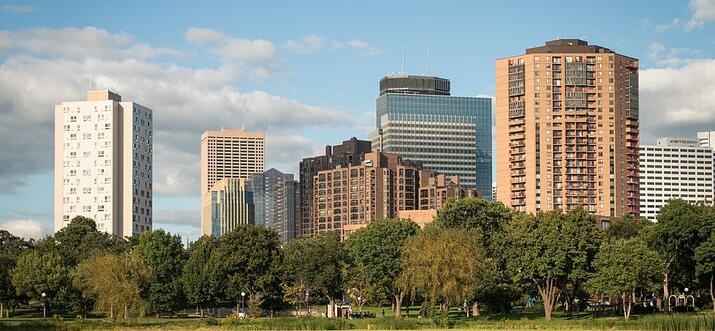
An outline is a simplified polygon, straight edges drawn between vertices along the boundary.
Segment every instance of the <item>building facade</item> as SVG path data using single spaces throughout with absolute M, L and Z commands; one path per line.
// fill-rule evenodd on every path
M 255 208 L 252 193 L 246 179 L 234 178 L 224 178 L 215 182 L 202 201 L 202 219 L 207 218 L 209 225 L 209 232 L 205 233 L 218 237 L 225 233 L 232 231 L 238 226 L 244 224 L 255 224 Z
M 314 218 L 314 206 L 313 202 L 314 198 L 314 177 L 319 171 L 360 164 L 362 155 L 371 151 L 371 143 L 368 141 L 359 140 L 354 137 L 349 140 L 345 141 L 341 145 L 331 146 L 326 146 L 324 155 L 309 158 L 305 158 L 299 163 L 300 195 L 299 201 L 300 207 L 300 228 L 297 232 L 303 235 L 310 235 L 314 234 L 315 225 Z
M 640 187 L 641 209 L 640 216 L 655 221 L 662 207 L 671 199 L 682 199 L 692 203 L 712 204 L 715 192 L 713 185 L 713 149 L 709 147 L 701 147 L 701 138 L 673 138 L 669 137 L 659 139 L 656 145 L 640 145 Z
M 131 101 L 122 101 L 121 96 L 108 90 L 88 91 L 86 100 L 65 102 L 55 106 L 55 216 L 54 227 L 56 232 L 66 226 L 72 218 L 80 215 L 94 219 L 99 230 L 112 234 L 126 237 L 152 230 L 152 207 L 153 121 L 152 110 Z
M 264 132 L 249 132 L 237 129 L 224 129 L 219 131 L 205 131 L 201 137 L 201 172 L 200 176 L 201 202 L 206 201 L 210 198 L 207 196 L 216 182 L 225 178 L 249 179 L 252 174 L 264 172 Z M 202 235 L 212 234 L 210 215 L 202 212 L 201 223 Z
M 705 131 L 701 132 L 697 132 L 697 138 L 699 142 L 699 146 L 704 147 L 715 148 L 715 131 Z
M 435 174 L 433 173 L 428 176 L 421 176 L 420 180 L 419 197 L 419 202 L 418 206 L 419 210 L 439 210 L 451 199 L 459 199 L 467 197 L 482 197 L 478 190 L 471 188 L 463 187 L 460 183 L 460 178 L 457 176 L 448 177 L 443 174 Z
M 569 210 L 579 205 L 601 218 L 620 217 L 626 214 L 639 216 L 639 149 L 638 60 L 577 39 L 561 39 L 547 42 L 544 46 L 529 49 L 523 54 L 496 60 L 496 183 L 499 200 L 509 207 L 532 213 L 541 210 Z
M 299 192 L 299 185 L 292 174 L 285 174 L 273 168 L 261 173 L 252 175 L 250 183 L 250 189 L 253 193 L 253 197 L 255 208 L 255 224 L 260 224 L 272 229 L 278 233 L 281 242 L 286 243 L 299 235 L 299 201 L 300 197 Z
M 380 95 L 377 99 L 376 112 L 376 129 L 368 134 L 373 150 L 398 154 L 405 158 L 421 163 L 426 169 L 450 176 L 459 176 L 463 186 L 477 189 L 486 198 L 491 199 L 492 169 L 492 107 L 491 98 L 450 96 L 450 80 L 437 77 L 425 76 L 400 75 L 384 77 L 380 82 Z

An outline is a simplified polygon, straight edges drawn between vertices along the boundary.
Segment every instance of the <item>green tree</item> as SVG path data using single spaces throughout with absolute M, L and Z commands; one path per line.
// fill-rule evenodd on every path
M 605 230 L 607 237 L 614 239 L 629 239 L 637 237 L 646 233 L 646 232 L 654 223 L 644 218 L 635 219 L 631 214 L 616 220 Z
M 588 285 L 597 293 L 620 296 L 622 302 L 624 318 L 629 319 L 637 291 L 648 292 L 658 288 L 664 268 L 664 264 L 659 254 L 649 248 L 641 239 L 636 238 L 627 240 L 623 239 L 612 240 L 603 244 L 593 263 L 596 270 Z
M 68 267 L 72 268 L 84 260 L 98 253 L 114 253 L 119 254 L 127 251 L 128 247 L 127 241 L 120 237 L 111 235 L 97 229 L 95 221 L 90 218 L 79 216 L 72 219 L 68 225 L 58 231 L 50 238 L 54 239 L 54 243 L 63 260 Z
M 507 227 L 505 237 L 507 243 L 504 247 L 508 262 L 508 267 L 515 281 L 519 284 L 526 284 L 530 283 L 536 286 L 543 300 L 545 319 L 551 321 L 553 308 L 560 297 L 563 289 L 570 283 L 582 282 L 589 274 L 590 263 L 597 249 L 592 248 L 597 240 L 589 236 L 594 236 L 598 239 L 598 229 L 588 216 L 583 215 L 584 211 L 575 211 L 565 214 L 559 210 L 549 212 L 540 212 L 535 215 L 527 214 L 522 214 L 516 217 Z
M 240 293 L 244 292 L 248 294 L 247 303 L 255 306 L 263 297 L 272 296 L 280 292 L 280 268 L 282 257 L 278 235 L 272 229 L 254 225 L 241 225 L 232 231 L 222 235 L 209 261 L 213 288 L 220 289 L 220 293 L 227 299 L 239 305 L 243 299 Z M 258 311 L 252 309 L 252 314 L 257 315 Z
M 183 286 L 188 303 L 199 307 L 202 318 L 204 315 L 204 309 L 216 302 L 216 290 L 211 285 L 211 272 L 209 262 L 218 244 L 218 239 L 210 235 L 205 235 L 200 238 L 189 246 L 188 253 L 188 260 L 184 266 L 182 278 Z
M 335 309 L 336 299 L 343 293 L 345 277 L 347 254 L 339 237 L 336 233 L 331 232 L 317 237 L 301 237 L 288 243 L 284 250 L 284 266 L 285 277 L 284 281 L 287 286 L 291 286 L 304 288 L 312 295 L 322 295 L 328 300 L 328 317 L 335 317 Z
M 664 258 L 666 269 L 663 275 L 663 298 L 669 298 L 671 286 L 682 289 L 695 283 L 696 263 L 694 258 L 696 247 L 708 240 L 715 226 L 715 220 L 712 208 L 701 205 L 694 205 L 680 199 L 673 199 L 661 208 L 657 224 L 651 228 L 646 235 L 650 246 L 661 254 Z M 663 304 L 668 304 L 666 299 Z M 666 305 L 664 309 L 669 309 Z
M 134 250 L 151 271 L 151 277 L 143 291 L 143 296 L 147 303 L 148 310 L 158 314 L 162 312 L 174 312 L 183 306 L 183 294 L 181 280 L 183 267 L 186 260 L 186 254 L 182 245 L 180 236 L 167 233 L 163 229 L 142 234 L 137 245 Z
M 463 302 L 471 296 L 480 281 L 479 277 L 485 258 L 483 250 L 470 232 L 463 230 L 444 230 L 432 228 L 424 231 L 408 240 L 404 246 L 401 262 L 402 272 L 398 283 L 409 289 L 411 293 L 421 293 L 433 303 L 441 303 L 446 307 Z
M 713 233 L 708 240 L 697 247 L 695 251 L 696 270 L 696 274 L 699 278 L 704 279 L 709 283 L 709 291 L 713 308 L 713 312 L 715 312 L 715 292 L 714 288 L 715 268 L 715 233 Z
M 68 287 L 69 278 L 67 276 L 69 271 L 62 262 L 62 258 L 56 251 L 40 252 L 36 250 L 27 250 L 20 255 L 15 266 L 12 271 L 12 284 L 15 288 L 18 294 L 26 296 L 30 298 L 50 305 L 61 304 L 64 297 L 64 292 Z M 42 293 L 47 295 L 43 300 Z
M 419 227 L 413 222 L 409 220 L 391 219 L 373 221 L 367 226 L 352 233 L 345 243 L 348 254 L 354 263 L 356 272 L 350 272 L 354 284 L 365 283 L 366 287 L 360 294 L 361 299 L 369 297 L 382 301 L 386 294 L 390 296 L 395 308 L 394 314 L 399 318 L 401 311 L 401 305 L 405 293 L 403 288 L 398 286 L 397 279 L 401 272 L 400 259 L 403 245 L 411 237 L 419 233 Z
M 113 321 L 116 317 L 118 312 L 122 311 L 125 319 L 129 318 L 131 311 L 143 316 L 146 304 L 141 296 L 141 286 L 149 281 L 150 270 L 134 252 L 120 255 L 108 253 L 95 256 L 85 260 L 78 265 L 75 271 L 74 278 L 77 287 L 82 289 L 86 296 L 95 298 L 95 310 L 107 312 Z
M 15 266 L 18 258 L 22 253 L 30 248 L 30 243 L 19 237 L 15 236 L 4 230 L 0 230 L 0 318 L 6 315 L 9 319 L 11 307 L 15 307 L 24 297 L 19 296 L 15 288 L 12 283 L 12 270 Z

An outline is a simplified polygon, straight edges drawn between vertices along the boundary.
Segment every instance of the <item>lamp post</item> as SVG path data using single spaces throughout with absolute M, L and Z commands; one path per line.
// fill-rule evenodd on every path
M 46 293 L 44 292 L 41 293 L 42 298 L 43 314 L 43 318 L 46 318 Z
M 360 295 L 357 299 L 359 307 L 359 312 L 362 313 L 362 299 Z
M 245 306 L 244 302 L 245 296 L 245 292 L 242 291 L 241 294 L 242 299 L 241 304 L 241 309 L 243 312 Z

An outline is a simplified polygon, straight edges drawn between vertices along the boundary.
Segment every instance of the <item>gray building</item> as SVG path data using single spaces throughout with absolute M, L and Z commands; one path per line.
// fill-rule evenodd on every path
M 299 185 L 292 174 L 285 174 L 273 168 L 264 172 L 253 174 L 250 181 L 250 189 L 253 194 L 253 200 L 255 207 L 255 224 L 271 228 L 277 232 L 280 238 L 281 242 L 286 243 L 299 235 L 299 198 Z
M 384 77 L 380 82 L 380 94 L 377 99 L 376 112 L 376 129 L 367 134 L 374 150 L 398 154 L 404 158 L 422 163 L 425 169 L 432 170 L 448 176 L 459 176 L 462 186 L 479 190 L 486 199 L 492 198 L 492 99 L 484 97 L 468 97 L 450 96 L 450 80 L 431 76 L 398 75 Z

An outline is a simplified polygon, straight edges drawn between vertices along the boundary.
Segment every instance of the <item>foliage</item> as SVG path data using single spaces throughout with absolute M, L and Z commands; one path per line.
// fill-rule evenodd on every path
M 18 294 L 12 283 L 12 270 L 15 266 L 19 256 L 30 247 L 30 243 L 19 237 L 15 236 L 4 230 L 0 230 L 0 303 L 6 308 L 15 305 L 24 298 Z M 1 319 L 6 311 L 0 310 L 0 317 Z
M 147 310 L 155 312 L 173 312 L 183 307 L 183 293 L 181 283 L 181 278 L 183 266 L 186 260 L 185 252 L 179 236 L 168 233 L 162 230 L 143 233 L 138 244 L 134 249 L 145 265 L 150 266 L 150 278 L 142 292 L 147 304 Z
M 501 231 L 502 227 L 512 219 L 513 213 L 510 209 L 500 202 L 490 201 L 479 198 L 468 197 L 456 200 L 450 200 L 439 210 L 433 225 L 447 229 L 479 229 L 482 235 L 483 245 L 489 255 L 491 255 L 492 243 L 491 237 Z
M 521 284 L 531 283 L 536 286 L 543 300 L 545 316 L 547 320 L 551 319 L 552 310 L 558 299 L 564 286 L 570 282 L 583 281 L 589 274 L 590 263 L 597 251 L 600 232 L 591 218 L 584 214 L 583 210 L 576 210 L 565 214 L 560 211 L 540 212 L 535 215 L 523 214 L 515 218 L 507 227 L 505 253 L 508 257 L 508 266 L 515 281 Z
M 218 290 L 212 286 L 211 278 L 211 273 L 209 261 L 215 250 L 218 245 L 218 239 L 210 235 L 205 235 L 195 242 L 191 244 L 188 250 L 188 259 L 183 267 L 182 278 L 183 289 L 189 304 L 195 305 L 200 307 L 203 315 L 203 308 L 215 304 Z
M 251 298 L 255 298 L 259 293 L 274 294 L 280 292 L 280 266 L 282 259 L 278 235 L 272 230 L 261 226 L 249 225 L 240 225 L 233 231 L 222 235 L 209 261 L 209 267 L 211 271 L 211 286 L 216 289 L 220 289 L 220 293 L 227 299 L 238 304 L 242 298 L 240 292 L 245 292 Z
M 588 282 L 594 293 L 621 297 L 625 319 L 629 319 L 632 305 L 632 300 L 637 290 L 647 293 L 658 288 L 659 282 L 664 271 L 664 265 L 659 255 L 653 251 L 641 240 L 637 238 L 628 240 L 618 239 L 604 243 L 596 257 L 593 263 L 596 270 L 594 275 Z
M 399 280 L 400 284 L 409 289 L 413 293 L 420 293 L 430 299 L 432 303 L 442 303 L 448 306 L 461 303 L 471 295 L 479 282 L 479 274 L 484 262 L 484 253 L 477 240 L 464 230 L 444 230 L 433 228 L 424 231 L 413 237 L 405 244 L 401 261 L 402 271 Z
M 709 290 L 711 301 L 713 304 L 713 311 L 715 311 L 715 237 L 715 233 L 713 233 L 708 240 L 704 242 L 696 248 L 694 257 L 696 262 L 696 276 L 702 280 L 701 284 L 709 284 Z
M 361 298 L 368 298 L 377 302 L 401 301 L 403 289 L 398 286 L 396 281 L 401 271 L 400 259 L 402 246 L 411 237 L 418 233 L 419 227 L 413 222 L 409 220 L 393 219 L 375 220 L 367 226 L 352 233 L 345 244 L 348 254 L 355 265 L 351 274 L 352 288 L 356 289 L 363 285 L 367 285 L 359 291 Z M 400 303 L 396 303 L 395 307 L 399 307 Z
M 98 231 L 94 220 L 81 216 L 75 216 L 67 226 L 56 232 L 52 238 L 57 249 L 67 267 L 72 268 L 82 261 L 96 254 L 103 253 L 112 253 L 119 254 L 124 252 L 128 249 L 128 245 L 126 241 L 120 237 L 110 235 L 105 232 Z
M 12 284 L 16 289 L 18 294 L 24 295 L 38 301 L 42 300 L 42 293 L 45 293 L 47 302 L 51 304 L 62 304 L 63 294 L 68 286 L 67 268 L 64 265 L 60 255 L 56 251 L 42 252 L 34 250 L 29 250 L 22 253 L 18 259 L 16 265 L 12 271 Z
M 107 312 L 113 320 L 118 312 L 123 312 L 125 319 L 129 317 L 129 312 L 136 312 L 143 316 L 145 305 L 140 293 L 142 285 L 147 282 L 150 276 L 149 268 L 144 263 L 135 253 L 125 253 L 121 255 L 111 254 L 97 255 L 80 263 L 77 267 L 75 275 L 76 286 L 82 289 L 85 294 L 96 299 L 95 308 L 99 311 Z
M 609 238 L 616 239 L 631 239 L 642 235 L 647 232 L 654 223 L 644 218 L 635 219 L 634 217 L 629 214 L 626 216 L 616 220 L 605 230 L 606 234 Z
M 311 296 L 321 295 L 328 299 L 331 307 L 335 299 L 342 294 L 345 277 L 345 263 L 347 255 L 343 244 L 336 233 L 331 232 L 315 237 L 301 237 L 288 243 L 284 250 L 285 257 L 284 262 L 285 283 L 289 286 L 301 286 L 307 290 Z

